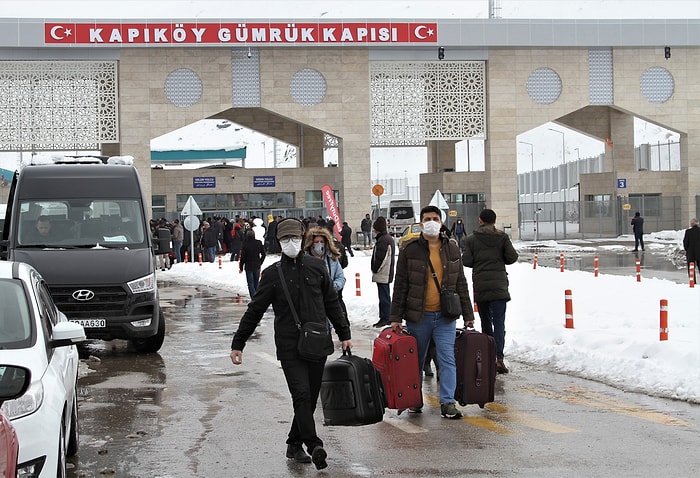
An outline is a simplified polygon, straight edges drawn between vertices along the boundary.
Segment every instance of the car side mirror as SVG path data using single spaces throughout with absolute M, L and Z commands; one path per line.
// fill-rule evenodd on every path
M 53 348 L 57 347 L 73 345 L 79 342 L 86 340 L 85 332 L 83 326 L 75 322 L 60 322 L 54 326 L 52 332 L 52 337 L 50 341 L 50 346 Z
M 31 374 L 30 370 L 24 367 L 11 365 L 0 365 L 0 405 L 6 401 L 15 399 L 21 396 L 25 393 L 31 382 Z

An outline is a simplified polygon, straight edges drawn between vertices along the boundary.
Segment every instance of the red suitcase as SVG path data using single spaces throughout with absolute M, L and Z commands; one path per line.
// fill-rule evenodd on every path
M 400 412 L 411 407 L 421 407 L 423 403 L 417 343 L 415 337 L 404 333 L 397 334 L 389 327 L 380 332 L 374 343 L 372 362 L 379 371 L 381 375 L 388 403 L 388 408 L 396 409 Z
M 455 343 L 455 352 L 457 383 L 455 394 L 455 399 L 460 405 L 477 404 L 483 409 L 486 402 L 494 402 L 494 394 L 496 374 L 496 349 L 495 340 L 489 335 L 470 329 L 457 329 L 457 335 Z

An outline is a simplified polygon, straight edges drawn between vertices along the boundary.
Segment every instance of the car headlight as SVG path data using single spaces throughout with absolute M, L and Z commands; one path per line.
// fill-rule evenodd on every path
M 42 381 L 38 381 L 32 383 L 26 393 L 17 399 L 4 402 L 1 408 L 3 413 L 11 420 L 32 414 L 39 409 L 43 401 L 44 391 Z
M 128 287 L 130 288 L 131 292 L 135 294 L 138 293 L 151 292 L 155 290 L 155 286 L 156 282 L 155 273 L 153 273 L 138 279 L 132 281 L 127 283 Z

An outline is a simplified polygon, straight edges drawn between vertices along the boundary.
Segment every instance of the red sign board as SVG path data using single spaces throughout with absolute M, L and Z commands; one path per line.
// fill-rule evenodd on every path
M 437 43 L 437 23 L 352 22 L 302 23 L 285 22 L 277 23 L 262 22 L 256 23 L 228 23 L 224 22 L 198 23 L 56 23 L 44 23 L 44 44 L 135 45 L 220 45 L 289 44 L 350 44 Z
M 326 208 L 331 218 L 334 222 L 334 232 L 337 239 L 339 242 L 341 239 L 342 221 L 336 204 L 333 190 L 330 185 L 324 184 L 322 187 L 322 194 Z

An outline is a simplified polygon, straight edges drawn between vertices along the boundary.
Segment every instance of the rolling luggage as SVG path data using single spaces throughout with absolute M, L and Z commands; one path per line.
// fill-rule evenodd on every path
M 455 400 L 462 406 L 469 404 L 478 404 L 482 409 L 486 403 L 494 401 L 494 394 L 496 374 L 496 349 L 495 340 L 490 336 L 472 329 L 457 329 L 457 335 L 455 343 L 455 353 L 457 380 L 457 386 L 455 392 Z
M 423 403 L 418 352 L 416 338 L 406 333 L 397 334 L 390 328 L 383 329 L 374 341 L 374 348 L 372 361 L 381 375 L 388 403 L 388 408 L 396 409 L 400 412 L 406 409 L 414 407 L 421 407 Z
M 386 403 L 381 377 L 372 363 L 369 359 L 353 355 L 350 350 L 343 352 L 342 356 L 325 364 L 320 392 L 325 425 L 363 425 L 375 423 L 382 421 Z

